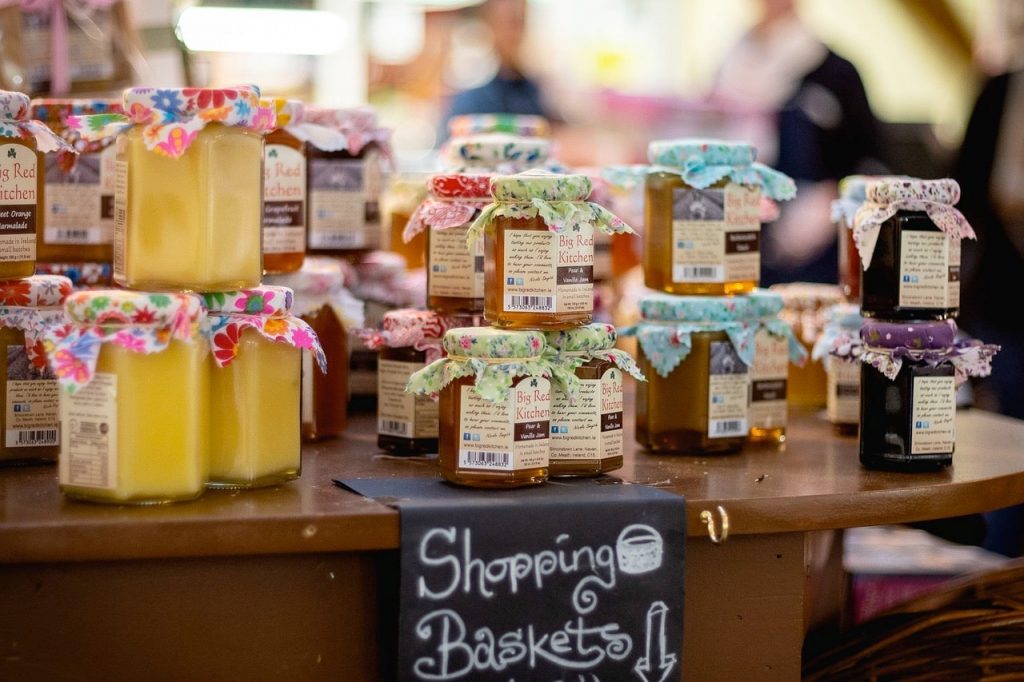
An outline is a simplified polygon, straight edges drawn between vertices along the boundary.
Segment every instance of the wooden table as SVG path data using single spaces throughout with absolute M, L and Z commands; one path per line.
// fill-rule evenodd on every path
M 53 467 L 0 470 L 0 680 L 148 679 L 371 680 L 386 678 L 388 662 L 393 661 L 398 515 L 393 509 L 333 486 L 331 478 L 434 476 L 428 460 L 385 457 L 376 450 L 373 418 L 356 415 L 346 438 L 306 447 L 302 479 L 280 488 L 246 492 L 211 492 L 196 502 L 147 508 L 106 507 L 65 501 L 59 494 Z M 940 473 L 907 475 L 866 471 L 857 462 L 856 439 L 838 438 L 816 414 L 794 414 L 786 449 L 750 448 L 741 455 L 703 458 L 647 455 L 628 448 L 622 478 L 675 491 L 688 497 L 688 529 L 684 658 L 686 679 L 798 679 L 803 634 L 821 614 L 829 585 L 811 579 L 838 559 L 835 529 L 947 517 L 994 509 L 1024 501 L 1024 423 L 977 411 L 960 414 L 955 468 Z M 699 516 L 709 510 L 719 524 L 718 506 L 726 511 L 731 531 L 723 545 L 713 545 Z

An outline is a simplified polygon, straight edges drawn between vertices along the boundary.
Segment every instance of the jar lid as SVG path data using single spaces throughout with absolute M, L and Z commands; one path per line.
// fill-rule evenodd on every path
M 494 133 L 505 133 L 513 135 L 532 137 L 546 137 L 550 135 L 550 125 L 545 117 L 533 115 L 525 115 L 506 113 L 490 113 L 488 114 L 471 114 L 456 116 L 449 119 L 448 126 L 449 135 L 453 138 L 479 134 Z
M 69 278 L 74 287 L 85 287 L 108 286 L 112 283 L 113 269 L 111 263 L 92 263 L 88 262 L 72 263 L 52 263 L 36 262 L 36 275 L 59 275 Z
M 434 175 L 428 180 L 429 193 L 434 197 L 443 198 L 491 199 L 491 183 L 495 175 L 488 173 L 444 173 Z
M 151 293 L 117 289 L 81 291 L 72 293 L 65 302 L 65 311 L 72 322 L 100 326 L 116 325 L 166 328 L 170 327 L 179 328 L 185 323 L 195 323 L 205 316 L 201 298 L 193 294 L 167 293 Z
M 585 201 L 591 193 L 592 183 L 586 175 L 571 174 L 573 175 L 554 174 L 538 169 L 512 175 L 496 176 L 492 181 L 492 191 L 495 201 L 522 202 L 530 202 L 535 199 L 547 201 L 565 201 L 576 202 Z
M 67 297 L 72 293 L 73 286 L 71 280 L 64 276 L 43 274 L 30 276 L 25 278 L 0 281 L 0 305 L 15 307 L 53 307 L 62 305 Z
M 271 317 L 278 317 L 287 315 L 293 306 L 293 291 L 286 287 L 270 285 L 262 285 L 257 287 L 237 291 L 225 292 L 214 292 L 202 294 L 209 313 L 224 314 L 249 315 Z
M 757 289 L 745 296 L 751 308 L 751 317 L 760 318 L 773 317 L 779 314 L 782 310 L 784 306 L 783 298 L 778 292 L 765 289 Z
M 77 99 L 37 98 L 31 101 L 32 117 L 54 124 L 66 125 L 66 118 L 70 115 L 100 114 L 109 113 L 123 113 L 120 99 L 100 98 L 89 99 L 83 98 Z
M 866 200 L 878 204 L 887 204 L 910 200 L 917 200 L 949 206 L 953 206 L 958 203 L 960 196 L 960 187 L 956 181 L 950 178 L 930 180 L 899 176 L 874 178 L 866 182 L 865 194 Z
M 379 250 L 368 253 L 360 261 L 356 268 L 360 284 L 375 282 L 385 282 L 401 276 L 406 272 L 407 262 L 405 258 L 396 252 Z
M 826 324 L 836 326 L 844 330 L 855 331 L 859 331 L 863 325 L 864 319 L 861 314 L 859 305 L 847 303 L 841 303 L 829 307 L 825 312 Z
M 546 342 L 549 347 L 561 352 L 580 352 L 608 350 L 615 346 L 617 335 L 616 329 L 612 324 L 593 323 L 575 328 L 545 333 Z
M 45 123 L 33 119 L 29 96 L 18 92 L 0 90 L 0 137 L 25 138 L 34 138 L 38 151 L 43 153 L 57 151 L 73 151 L 71 147 L 59 136 L 52 131 Z
M 271 276 L 275 286 L 290 288 L 296 295 L 321 295 L 335 292 L 343 288 L 344 280 L 344 274 L 340 262 L 330 257 L 306 256 L 299 271 L 291 273 Z
M 488 359 L 533 359 L 541 356 L 546 346 L 544 332 L 528 330 L 508 330 L 489 327 L 463 327 L 448 330 L 443 337 L 443 348 L 450 356 L 455 356 Z
M 363 107 L 341 108 L 317 107 L 306 107 L 306 121 L 343 131 L 368 131 L 378 128 L 378 119 L 377 112 L 371 107 Z
M 914 350 L 937 350 L 953 347 L 958 328 L 953 320 L 913 322 L 887 322 L 867 318 L 860 331 L 860 335 L 865 344 L 872 347 L 889 349 L 904 348 Z
M 706 322 L 741 322 L 750 318 L 752 309 L 750 301 L 747 297 L 737 296 L 682 296 L 659 293 L 651 293 L 641 297 L 638 302 L 640 313 L 643 319 L 648 321 L 705 323 Z
M 274 129 L 281 129 L 294 124 L 304 121 L 305 104 L 300 100 L 277 97 L 264 97 L 260 99 L 260 106 L 271 109 L 276 113 Z
M 770 290 L 781 295 L 785 308 L 799 311 L 810 310 L 816 310 L 843 302 L 842 291 L 838 285 L 815 283 L 795 282 L 772 285 Z
M 408 343 L 399 345 L 414 345 L 414 341 L 428 339 L 441 340 L 448 328 L 447 319 L 433 311 L 412 309 L 399 309 L 386 312 L 382 320 L 382 329 L 390 333 L 394 338 L 406 338 L 413 339 Z
M 648 147 L 648 159 L 651 164 L 668 166 L 683 167 L 696 161 L 708 166 L 729 165 L 751 165 L 756 159 L 756 149 L 746 142 L 733 142 L 711 139 L 677 139 L 652 141 Z
M 507 164 L 523 169 L 543 164 L 548 158 L 551 144 L 547 138 L 518 136 L 501 133 L 488 133 L 455 138 L 448 143 L 447 154 L 450 163 L 460 166 L 468 167 L 497 168 Z

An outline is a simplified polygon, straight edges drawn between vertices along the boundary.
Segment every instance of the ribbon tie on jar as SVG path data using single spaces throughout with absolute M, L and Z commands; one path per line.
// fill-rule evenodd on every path
M 484 358 L 454 355 L 449 355 L 433 362 L 412 375 L 405 389 L 407 393 L 437 397 L 445 386 L 460 378 L 471 376 L 475 377 L 474 391 L 482 398 L 491 402 L 503 402 L 508 400 L 514 380 L 523 376 L 551 379 L 553 372 L 550 356 L 526 358 Z
M 726 334 L 740 358 L 748 367 L 752 365 L 755 351 L 754 339 L 756 327 L 738 322 L 689 322 L 645 320 L 632 326 L 621 329 L 619 335 L 636 337 L 645 356 L 659 375 L 667 378 L 675 368 L 688 357 L 692 349 L 692 334 L 697 333 L 722 332 Z
M 21 139 L 34 138 L 38 152 L 46 153 L 58 151 L 78 154 L 67 142 L 51 130 L 45 123 L 32 119 L 30 101 L 26 95 L 16 92 L 0 91 L 0 137 L 7 137 Z
M 889 348 L 878 348 L 851 340 L 844 334 L 835 340 L 830 351 L 831 355 L 849 362 L 860 361 L 875 368 L 890 380 L 895 380 L 905 361 L 936 367 L 945 364 L 950 364 L 954 367 L 956 385 L 960 386 L 970 377 L 985 377 L 991 373 L 991 360 L 1000 351 L 1000 346 L 992 344 L 985 344 L 975 340 L 958 342 L 952 346 L 941 349 L 913 349 L 905 347 Z
M 487 224 L 497 217 L 505 217 L 515 219 L 531 219 L 540 216 L 551 232 L 561 233 L 567 231 L 579 231 L 587 225 L 606 233 L 633 234 L 634 230 L 622 220 L 600 205 L 592 202 L 549 200 L 538 198 L 533 198 L 527 201 L 496 201 L 486 206 L 470 227 L 467 237 L 467 244 L 470 248 L 482 234 Z

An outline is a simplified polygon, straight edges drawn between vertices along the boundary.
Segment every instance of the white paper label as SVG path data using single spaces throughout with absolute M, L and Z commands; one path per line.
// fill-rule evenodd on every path
M 58 383 L 48 368 L 40 369 L 32 365 L 24 345 L 19 342 L 7 346 L 6 369 L 7 374 L 6 395 L 6 415 L 4 443 L 7 448 L 50 446 L 59 445 L 59 433 L 60 423 Z
M 479 397 L 472 386 L 460 386 L 461 405 L 460 420 L 459 468 L 504 471 L 544 468 L 548 466 L 550 450 L 548 434 L 550 426 L 551 386 L 548 379 L 530 377 L 524 379 L 512 388 L 509 400 L 495 403 Z
M 947 453 L 953 452 L 955 444 L 955 382 L 953 377 L 913 377 L 913 405 L 911 417 L 911 444 L 910 451 L 912 455 L 924 454 Z
M 424 363 L 379 359 L 377 372 L 378 382 L 378 434 L 410 439 L 437 438 L 439 426 L 438 403 L 426 396 L 413 395 L 405 392 L 405 388 L 411 375 L 424 367 Z
M 899 298 L 898 303 L 900 307 L 942 309 L 959 306 L 960 242 L 949 239 L 943 232 L 912 230 L 902 230 L 900 247 Z
M 678 283 L 718 283 L 736 281 L 759 281 L 760 274 L 760 188 L 747 188 L 731 183 L 723 189 L 706 189 L 678 188 L 673 191 L 673 204 L 672 279 Z
M 264 254 L 301 253 L 305 251 L 304 241 L 306 237 L 306 156 L 299 151 L 289 146 L 278 144 L 267 144 L 265 151 L 263 198 L 263 250 Z
M 748 432 L 748 423 L 749 375 L 748 368 L 729 341 L 717 341 L 711 343 L 708 396 L 708 438 L 726 438 L 745 437 Z
M 861 363 L 850 363 L 834 358 L 829 362 L 827 374 L 827 413 L 830 422 L 837 424 L 858 424 L 860 417 L 860 381 Z
M 75 393 L 62 395 L 60 402 L 61 412 L 61 422 L 64 426 L 62 437 L 62 449 L 59 459 L 59 479 L 61 484 L 112 490 L 116 487 L 118 458 L 117 437 L 117 375 L 97 372 L 89 383 Z
M 789 353 L 788 339 L 772 335 L 763 329 L 758 331 L 755 337 L 755 356 L 751 372 L 751 393 L 750 420 L 751 428 L 768 429 L 785 427 L 787 422 L 787 388 Z
M 504 247 L 503 261 L 504 275 L 504 297 L 503 308 L 505 312 L 573 313 L 593 311 L 593 297 L 594 234 L 592 226 L 584 226 L 577 232 L 556 233 L 544 230 L 507 230 L 503 231 Z
M 36 257 L 36 234 L 39 203 L 37 180 L 39 171 L 37 153 L 28 147 L 16 144 L 0 144 L 0 262 L 34 261 Z
M 380 243 L 378 208 L 376 201 L 371 201 L 365 163 L 359 159 L 337 159 L 311 158 L 308 163 L 311 176 L 309 198 L 309 229 L 308 244 L 311 249 L 375 249 Z
M 570 403 L 567 394 L 555 390 L 552 399 L 550 438 L 551 460 L 600 460 L 622 455 L 623 449 L 622 426 L 622 372 L 617 368 L 608 368 L 599 380 L 581 380 L 575 403 Z
M 466 240 L 468 225 L 440 230 L 430 230 L 428 237 L 428 296 L 435 297 L 479 299 L 484 298 L 484 239 L 477 239 L 471 252 L 467 247 Z

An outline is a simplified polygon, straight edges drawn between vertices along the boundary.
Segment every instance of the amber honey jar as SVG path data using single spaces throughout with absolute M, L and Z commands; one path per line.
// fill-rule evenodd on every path
M 264 162 L 262 244 L 264 274 L 281 274 L 297 271 L 302 265 L 306 248 L 306 232 L 308 219 L 306 142 L 294 134 L 304 120 L 304 105 L 301 101 L 281 98 L 263 98 L 260 105 L 273 110 L 276 116 L 274 127 L 265 135 Z
M 651 166 L 646 169 L 644 263 L 645 285 L 655 290 L 682 295 L 718 295 L 748 293 L 756 287 L 760 279 L 760 233 L 763 196 L 775 200 L 791 199 L 795 194 L 795 185 L 789 177 L 755 162 L 756 150 L 747 143 L 684 139 L 651 142 L 648 153 Z
M 404 173 L 391 177 L 382 201 L 387 227 L 386 232 L 389 238 L 383 248 L 396 253 L 405 259 L 407 269 L 413 271 L 424 267 L 426 254 L 426 232 L 420 232 L 406 242 L 403 237 L 411 218 L 428 193 L 427 186 L 429 175 L 424 173 Z
M 447 356 L 411 376 L 408 389 L 413 395 L 439 395 L 439 465 L 442 476 L 449 482 L 472 487 L 507 488 L 540 484 L 549 477 L 552 365 L 545 355 L 545 339 L 541 332 L 509 330 L 483 327 L 449 329 L 442 343 Z
M 855 218 L 857 212 L 866 199 L 866 187 L 868 180 L 876 179 L 871 176 L 853 175 L 842 178 L 838 187 L 839 197 L 831 204 L 831 217 L 837 228 L 839 286 L 843 295 L 847 301 L 859 304 L 860 296 L 860 282 L 862 266 L 853 233 Z
M 734 452 L 742 448 L 748 437 L 750 418 L 749 406 L 750 366 L 753 361 L 755 327 L 749 324 L 750 306 L 745 297 L 713 297 L 651 294 L 641 298 L 639 303 L 642 320 L 633 328 L 624 331 L 636 336 L 639 344 L 638 363 L 648 382 L 636 392 L 636 442 L 652 452 L 708 454 Z
M 504 328 L 558 330 L 588 324 L 592 321 L 594 301 L 594 234 L 597 230 L 618 233 L 633 232 L 626 224 L 599 205 L 588 201 L 592 186 L 589 178 L 583 175 L 559 175 L 536 170 L 515 175 L 495 177 L 492 183 L 493 203 L 484 208 L 469 231 L 469 246 L 482 236 L 484 240 L 485 294 L 484 316 L 491 325 Z
M 784 307 L 782 297 L 776 292 L 758 289 L 747 295 L 751 310 L 750 324 L 754 326 L 754 357 L 751 365 L 750 438 L 751 442 L 785 443 L 788 417 L 787 397 L 789 380 L 790 366 L 802 367 L 808 356 L 808 350 L 796 337 L 792 327 L 778 316 Z
M 808 351 L 812 349 L 824 325 L 826 309 L 843 301 L 841 292 L 837 284 L 795 283 L 773 285 L 770 290 L 782 296 L 784 306 L 779 316 L 791 326 L 798 340 Z M 790 372 L 787 399 L 791 407 L 808 408 L 824 408 L 826 403 L 827 383 L 824 367 L 818 362 L 807 362 L 803 366 L 791 367 Z
M 551 443 L 550 477 L 594 476 L 621 468 L 623 463 L 623 387 L 626 374 L 641 382 L 644 378 L 632 357 L 627 353 L 615 348 L 617 335 L 614 325 L 594 323 L 584 326 L 546 334 L 548 346 L 554 351 L 555 384 L 552 398 L 550 439 Z
M 940 319 L 957 316 L 960 300 L 961 239 L 975 239 L 974 231 L 961 213 L 955 208 L 960 196 L 960 186 L 952 179 L 929 180 L 894 177 L 871 180 L 866 185 L 866 200 L 856 214 L 853 232 L 863 269 L 861 299 L 861 311 L 864 316 L 888 320 L 915 320 Z
M 848 436 L 857 434 L 860 417 L 860 390 L 861 370 L 858 364 L 833 358 L 830 353 L 833 347 L 841 348 L 841 355 L 851 355 L 861 346 L 860 331 L 864 321 L 856 304 L 836 304 L 825 311 L 825 325 L 813 348 L 812 360 L 823 364 L 827 378 L 827 396 L 826 411 L 828 420 L 832 423 L 837 434 Z

